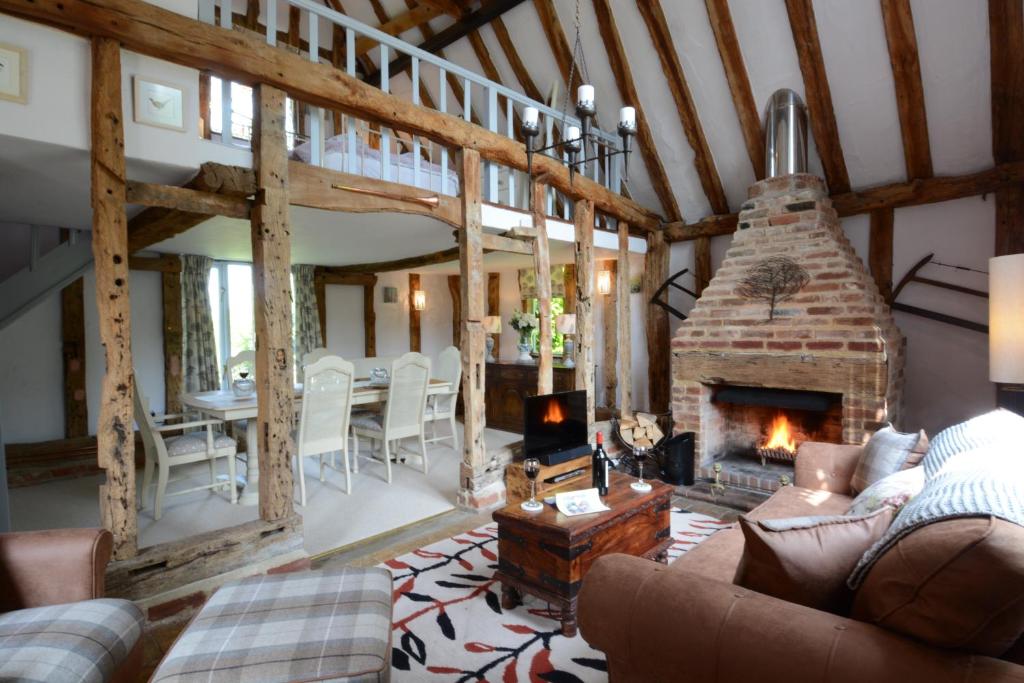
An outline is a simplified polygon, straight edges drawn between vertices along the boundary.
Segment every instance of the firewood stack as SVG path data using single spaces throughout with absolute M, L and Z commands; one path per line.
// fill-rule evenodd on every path
M 619 423 L 619 432 L 622 439 L 630 448 L 641 447 L 652 448 L 663 439 L 664 433 L 658 426 L 654 415 L 642 413 L 635 413 L 633 417 L 623 417 Z

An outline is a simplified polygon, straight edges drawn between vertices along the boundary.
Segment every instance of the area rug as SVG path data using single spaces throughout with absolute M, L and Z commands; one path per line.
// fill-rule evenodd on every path
M 516 681 L 570 683 L 608 680 L 604 655 L 591 647 L 578 635 L 570 639 L 561 634 L 558 611 L 549 609 L 547 603 L 527 595 L 523 605 L 507 611 L 500 606 L 500 586 L 491 578 L 497 566 L 497 527 L 493 523 L 422 548 L 383 563 L 394 575 L 394 608 L 392 676 L 393 681 L 419 681 L 512 683 Z M 669 552 L 670 563 L 728 523 L 704 515 L 673 509 L 670 519 L 674 543 Z

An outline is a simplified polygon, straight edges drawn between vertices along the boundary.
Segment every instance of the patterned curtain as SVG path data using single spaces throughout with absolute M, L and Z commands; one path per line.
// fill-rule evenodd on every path
M 536 269 L 521 269 L 519 272 L 519 277 L 520 299 L 526 299 L 534 298 L 537 296 Z M 565 285 L 565 265 L 557 265 L 551 267 L 551 285 L 553 297 L 564 297 L 566 292 Z
M 319 316 L 314 279 L 314 265 L 292 265 L 292 271 L 294 279 L 295 327 L 294 341 L 295 367 L 301 367 L 303 356 L 313 349 L 322 346 L 321 323 Z
M 190 393 L 220 389 L 220 376 L 211 307 L 208 290 L 209 274 L 213 262 L 211 258 L 197 255 L 182 255 L 182 296 L 185 372 L 185 390 Z

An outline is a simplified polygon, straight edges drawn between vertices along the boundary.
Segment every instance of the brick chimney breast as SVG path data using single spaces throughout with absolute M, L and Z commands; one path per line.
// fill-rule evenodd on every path
M 739 215 L 738 226 L 724 260 L 672 340 L 672 406 L 676 432 L 696 431 L 699 468 L 707 469 L 717 454 L 703 450 L 702 429 L 721 429 L 709 413 L 711 389 L 724 384 L 828 392 L 842 395 L 842 441 L 861 444 L 877 429 L 889 421 L 898 423 L 902 393 L 905 341 L 877 287 L 843 231 L 822 179 L 805 173 L 762 180 L 751 187 Z M 786 257 L 802 267 L 810 279 L 793 296 L 776 304 L 771 321 L 767 300 L 746 298 L 739 285 L 754 266 L 771 257 Z

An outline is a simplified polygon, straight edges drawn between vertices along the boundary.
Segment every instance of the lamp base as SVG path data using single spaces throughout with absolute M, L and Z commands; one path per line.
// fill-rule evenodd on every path
M 564 339 L 563 346 L 564 351 L 563 354 L 563 366 L 567 368 L 574 368 L 576 364 L 574 360 L 575 345 L 574 340 L 567 337 Z
M 497 362 L 493 355 L 493 350 L 495 342 L 492 335 L 487 335 L 486 338 L 486 359 L 485 359 L 487 363 L 492 363 Z
M 1024 416 L 1024 385 L 1018 384 L 996 384 L 996 401 L 997 407 L 1003 408 Z

